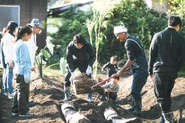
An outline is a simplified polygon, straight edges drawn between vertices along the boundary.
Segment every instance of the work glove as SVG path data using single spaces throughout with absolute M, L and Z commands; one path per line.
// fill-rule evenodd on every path
M 74 81 L 75 75 L 73 71 L 71 74 L 71 75 L 70 79 L 69 79 L 72 84 L 73 84 L 73 79 Z
M 91 66 L 88 65 L 87 69 L 86 70 L 86 74 L 89 75 L 91 74 Z
M 104 70 L 102 67 L 101 71 L 103 72 Z
M 104 89 L 104 92 L 108 92 L 108 89 Z

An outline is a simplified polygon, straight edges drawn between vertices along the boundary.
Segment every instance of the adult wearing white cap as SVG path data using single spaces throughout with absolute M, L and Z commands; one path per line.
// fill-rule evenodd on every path
M 36 34 L 40 34 L 43 28 L 42 21 L 39 19 L 35 18 L 33 19 L 32 19 L 31 23 L 27 24 L 27 25 L 31 27 L 33 32 L 31 37 L 28 41 L 28 42 L 25 43 L 27 44 L 29 51 L 32 65 L 32 71 L 35 71 L 35 62 L 34 64 L 35 59 L 35 55 L 37 48 Z
M 148 67 L 147 61 L 144 50 L 139 40 L 133 36 L 129 35 L 128 32 L 127 28 L 123 25 L 125 24 L 121 24 L 120 26 L 115 26 L 114 29 L 114 33 L 117 39 L 122 43 L 123 43 L 126 51 L 127 57 L 127 61 L 121 70 L 117 72 L 117 75 L 120 75 L 127 71 L 130 67 L 131 67 L 133 74 L 133 79 L 131 87 L 131 94 L 132 98 L 131 101 L 131 105 L 129 109 L 127 110 L 129 111 L 133 114 L 137 116 L 139 116 L 141 112 L 141 91 L 146 82 L 148 76 L 148 72 L 147 71 Z
M 29 23 L 26 25 L 32 28 L 32 34 L 30 38 L 27 42 L 25 42 L 28 48 L 30 56 L 32 66 L 31 67 L 31 71 L 36 71 L 35 66 L 35 56 L 37 48 L 37 46 L 36 35 L 41 33 L 43 28 L 42 21 L 39 19 L 36 18 L 32 19 L 31 23 Z M 28 106 L 30 107 L 34 105 L 35 105 L 34 101 L 30 101 L 29 103 L 28 101 Z

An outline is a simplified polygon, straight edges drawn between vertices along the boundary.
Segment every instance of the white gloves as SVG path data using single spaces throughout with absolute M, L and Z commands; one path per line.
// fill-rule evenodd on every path
M 87 69 L 86 70 L 86 74 L 89 75 L 91 74 L 91 66 L 88 65 Z
M 74 71 L 73 73 L 72 71 L 71 75 L 70 79 L 69 79 L 72 84 L 75 77 Z
M 107 87 L 106 89 L 104 89 L 105 92 L 109 92 L 108 91 Z
M 103 67 L 101 70 L 102 71 L 104 71 Z

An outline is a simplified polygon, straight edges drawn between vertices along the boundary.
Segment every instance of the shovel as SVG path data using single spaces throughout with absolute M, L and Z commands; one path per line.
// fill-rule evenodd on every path
M 91 87 L 94 88 L 103 84 L 113 78 L 119 76 L 116 74 L 104 80 L 103 81 L 96 84 Z
M 112 76 L 96 84 L 92 86 L 92 89 L 95 89 L 98 93 L 98 94 L 94 100 L 95 101 L 98 99 L 99 95 L 103 93 L 103 90 L 99 88 L 101 88 L 100 85 L 101 85 L 113 78 L 117 76 L 119 76 L 115 74 L 115 75 Z

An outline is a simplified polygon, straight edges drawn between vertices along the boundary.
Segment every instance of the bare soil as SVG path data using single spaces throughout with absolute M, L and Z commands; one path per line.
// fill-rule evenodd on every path
M 30 100 L 35 102 L 34 106 L 30 107 L 30 111 L 35 115 L 29 118 L 11 117 L 11 110 L 12 100 L 10 100 L 1 92 L 0 99 L 0 123 L 64 123 L 66 122 L 63 114 L 61 110 L 61 103 L 63 102 L 64 94 L 63 85 L 64 77 L 60 73 L 60 71 L 51 71 L 52 74 L 46 76 L 41 79 L 37 73 L 32 73 L 32 79 L 30 85 Z M 152 123 L 160 120 L 160 109 L 157 103 L 154 95 L 153 86 L 153 82 L 148 77 L 148 80 L 142 91 L 142 102 L 143 106 L 142 109 L 142 113 L 140 117 L 137 118 L 143 123 Z M 111 121 L 106 121 L 100 109 L 104 108 L 97 105 L 101 102 L 99 99 L 96 99 L 98 93 L 93 93 L 93 98 L 97 100 L 91 103 L 87 102 L 87 95 L 85 94 L 76 95 L 72 95 L 72 101 L 77 111 L 84 115 L 93 123 L 111 123 Z M 120 117 L 127 118 L 131 118 L 135 117 L 124 109 L 129 108 L 130 98 L 130 88 L 132 80 L 132 75 L 128 74 L 124 74 L 121 78 L 119 83 L 120 85 L 120 89 L 118 95 L 118 102 L 116 103 L 109 102 L 110 104 Z M 179 77 L 176 81 L 175 86 L 172 92 L 172 109 L 174 112 L 175 123 L 185 123 L 185 77 Z M 103 80 L 106 79 L 106 75 L 101 74 L 97 77 Z M 135 122 L 138 123 L 140 122 Z

